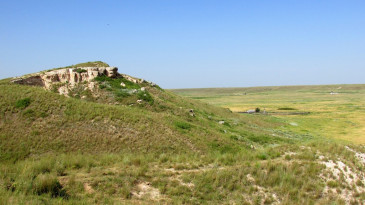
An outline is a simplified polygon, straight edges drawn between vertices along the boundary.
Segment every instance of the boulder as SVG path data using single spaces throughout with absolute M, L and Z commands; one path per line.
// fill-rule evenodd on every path
M 117 75 L 117 70 L 119 70 L 115 67 L 106 67 L 106 75 L 109 77 L 116 77 Z

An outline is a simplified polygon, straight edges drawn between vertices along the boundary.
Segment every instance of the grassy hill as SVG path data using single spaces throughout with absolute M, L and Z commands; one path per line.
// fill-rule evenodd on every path
M 359 156 L 365 152 L 365 148 L 346 142 L 338 142 L 308 133 L 299 132 L 283 129 L 289 122 L 275 116 L 261 115 L 241 115 L 224 108 L 216 107 L 203 102 L 179 96 L 156 86 L 146 86 L 146 90 L 141 97 L 138 93 L 129 95 L 121 94 L 123 88 L 118 86 L 122 81 L 132 87 L 138 86 L 122 79 L 111 79 L 103 77 L 95 80 L 99 85 L 97 98 L 86 94 L 80 89 L 69 98 L 38 87 L 12 84 L 9 79 L 0 80 L 0 193 L 1 203 L 8 204 L 198 204 L 294 204 L 363 203 L 365 199 L 364 163 Z M 143 97 L 146 103 L 138 104 L 132 102 Z

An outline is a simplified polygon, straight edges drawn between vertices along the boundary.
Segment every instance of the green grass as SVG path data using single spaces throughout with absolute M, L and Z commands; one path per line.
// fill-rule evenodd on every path
M 365 85 L 319 85 L 317 86 L 283 86 L 263 87 L 241 88 L 217 88 L 195 89 L 184 89 L 172 90 L 177 94 L 200 100 L 210 104 L 230 109 L 235 112 L 241 112 L 259 107 L 263 112 L 264 107 L 267 113 L 277 114 L 295 112 L 301 113 L 310 112 L 310 114 L 305 116 L 295 115 L 277 115 L 276 117 L 288 123 L 294 122 L 299 126 L 286 126 L 285 129 L 297 132 L 305 133 L 309 132 L 315 135 L 351 141 L 360 144 L 365 144 L 365 138 L 362 137 L 365 130 L 365 115 L 363 102 L 365 101 Z M 334 90 L 340 94 L 337 95 L 329 95 Z
M 75 70 L 75 71 L 80 73 L 83 72 L 84 69 L 80 69 L 83 67 L 110 67 L 107 63 L 100 61 L 91 61 L 89 62 L 81 63 L 68 66 L 56 68 L 54 68 L 47 71 L 56 70 L 67 68 L 78 68 L 76 69 Z
M 82 73 L 87 72 L 87 70 L 79 68 L 73 70 L 78 73 Z
M 31 102 L 30 98 L 26 98 L 16 101 L 15 106 L 17 108 L 23 109 L 29 106 Z
M 346 185 L 344 179 L 337 180 L 338 184 L 324 181 L 320 176 L 327 173 L 319 160 L 320 154 L 331 160 L 340 160 L 357 173 L 363 173 L 365 169 L 353 153 L 343 146 L 347 145 L 359 152 L 365 153 L 364 148 L 347 142 L 336 141 L 316 135 L 316 132 L 300 131 L 309 127 L 297 127 L 288 125 L 288 119 L 269 115 L 244 115 L 231 112 L 224 108 L 216 107 L 200 101 L 189 99 L 161 89 L 133 83 L 121 78 L 113 79 L 103 76 L 96 79 L 101 86 L 98 90 L 100 97 L 82 98 L 82 89 L 75 91 L 71 98 L 47 91 L 42 88 L 10 84 L 7 79 L 0 82 L 0 197 L 5 204 L 182 204 L 251 204 L 272 203 L 278 200 L 283 204 L 318 204 L 341 203 L 341 199 L 338 195 L 324 194 L 325 186 L 352 191 L 351 187 Z M 351 199 L 360 204 L 364 199 L 364 193 L 358 193 Z M 274 108 L 289 108 L 302 109 L 285 103 L 278 103 Z M 130 95 L 129 91 L 146 87 L 146 91 L 138 91 Z M 128 104 L 142 98 L 145 104 Z M 350 106 L 355 108 L 360 105 L 353 100 Z M 190 109 L 194 109 L 195 117 L 189 114 Z M 358 186 L 365 187 L 360 182 L 356 182 Z M 253 107 L 265 108 L 261 104 Z
M 285 107 L 281 107 L 283 108 L 278 108 L 278 110 L 297 110 L 295 108 Z

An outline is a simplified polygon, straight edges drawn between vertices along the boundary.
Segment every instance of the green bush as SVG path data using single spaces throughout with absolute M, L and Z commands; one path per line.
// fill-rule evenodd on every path
M 122 89 L 115 91 L 114 93 L 117 98 L 122 98 L 130 96 L 130 94 L 129 93 Z
M 140 93 L 139 91 L 137 95 L 138 99 L 139 99 L 147 102 L 152 105 L 154 102 L 153 98 L 152 97 L 149 93 L 145 91 L 141 91 Z
M 283 108 L 278 108 L 278 110 L 297 110 L 295 108 L 285 107 L 281 107 Z
M 107 87 L 106 85 L 102 84 L 100 84 L 99 87 L 101 89 L 103 89 Z
M 82 73 L 87 72 L 87 70 L 79 68 L 75 69 L 73 71 L 78 73 Z
M 327 182 L 327 185 L 332 188 L 338 187 L 340 185 L 339 182 L 332 180 L 331 180 Z
M 186 122 L 185 122 L 178 121 L 174 123 L 176 127 L 181 128 L 179 129 L 184 129 L 189 130 L 191 128 L 191 124 L 190 124 Z
M 36 177 L 33 183 L 32 190 L 33 188 L 34 193 L 39 194 L 37 195 L 46 194 L 50 193 L 52 197 L 65 197 L 67 196 L 65 190 L 64 191 L 56 176 L 52 174 L 47 173 L 45 174 L 41 174 Z
M 268 157 L 266 153 L 261 153 L 257 155 L 257 158 L 261 160 L 265 160 L 269 158 Z
M 15 105 L 16 109 L 17 108 L 23 109 L 29 106 L 31 102 L 31 99 L 29 98 L 23 98 L 25 99 L 18 100 Z
M 255 111 L 257 113 L 261 112 L 260 111 L 260 108 L 256 108 Z
M 126 80 L 128 79 L 122 78 L 112 78 L 106 76 L 106 75 L 102 75 L 95 78 L 95 81 L 100 82 L 104 82 L 107 87 L 109 85 L 112 89 L 112 90 L 124 88 L 127 89 L 140 89 L 140 86 L 136 83 Z M 121 83 L 124 83 L 125 85 L 125 87 L 123 87 L 122 88 Z

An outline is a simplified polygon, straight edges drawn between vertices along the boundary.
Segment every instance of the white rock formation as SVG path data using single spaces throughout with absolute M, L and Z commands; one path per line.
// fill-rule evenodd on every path
M 77 72 L 76 69 L 63 69 L 46 72 L 39 75 L 44 83 L 44 87 L 47 89 L 51 89 L 52 85 L 56 83 L 69 83 L 71 87 L 78 83 L 83 82 L 89 82 L 93 80 L 95 78 L 102 75 L 105 75 L 109 77 L 116 77 L 118 74 L 117 70 L 119 69 L 115 67 L 86 67 L 84 68 L 76 68 L 78 69 L 82 71 L 83 72 Z
M 18 84 L 26 85 L 41 86 L 48 90 L 58 89 L 56 91 L 62 95 L 68 96 L 70 90 L 74 88 L 79 84 L 82 83 L 85 90 L 88 89 L 94 91 L 97 86 L 97 82 L 94 81 L 95 78 L 99 76 L 106 76 L 112 78 L 124 78 L 131 82 L 140 84 L 144 83 L 148 83 L 153 87 L 152 83 L 147 81 L 124 74 L 118 74 L 118 67 L 79 67 L 77 68 L 67 68 L 36 73 L 17 78 L 16 78 L 11 82 Z M 137 93 L 137 90 L 134 89 L 129 91 L 132 94 Z M 126 84 L 122 82 L 121 86 L 126 88 Z M 141 90 L 144 91 L 146 87 L 142 87 Z

